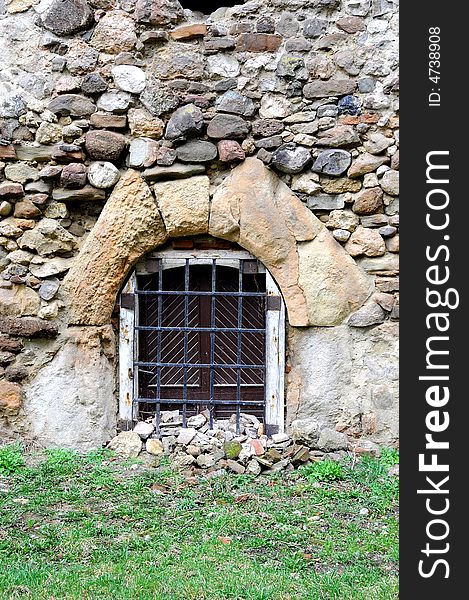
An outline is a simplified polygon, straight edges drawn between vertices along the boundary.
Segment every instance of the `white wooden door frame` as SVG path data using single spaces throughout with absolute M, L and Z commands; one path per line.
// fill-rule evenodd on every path
M 266 424 L 273 426 L 272 431 L 283 432 L 285 428 L 284 401 L 285 341 L 285 305 L 279 289 L 269 272 L 265 268 L 267 296 L 280 296 L 279 307 L 266 311 L 266 373 L 265 384 Z M 136 339 L 134 326 L 138 317 L 138 302 L 135 302 L 135 308 L 126 308 L 120 301 L 119 358 L 119 421 L 121 429 L 130 429 L 137 415 L 134 413 L 135 405 L 133 401 L 138 389 L 133 363 Z M 163 268 L 169 268 L 176 265 L 175 259 L 190 259 L 202 262 L 216 258 L 218 263 L 229 265 L 235 263 L 239 266 L 239 259 L 256 259 L 246 251 L 212 251 L 200 250 L 178 251 L 167 250 L 150 256 L 163 258 Z M 142 262 L 132 273 L 120 294 L 133 294 L 136 288 L 136 271 L 144 272 L 145 268 Z M 171 259 L 165 262 L 165 258 Z M 260 262 L 260 267 L 264 268 Z

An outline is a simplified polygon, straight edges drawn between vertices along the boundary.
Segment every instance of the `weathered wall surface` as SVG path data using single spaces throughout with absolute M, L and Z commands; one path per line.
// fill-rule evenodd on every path
M 366 438 L 389 444 L 397 439 L 396 332 L 398 315 L 398 172 L 399 168 L 397 48 L 397 1 L 383 0 L 259 0 L 216 10 L 210 17 L 186 10 L 175 0 L 0 0 L 0 283 L 0 427 L 35 437 L 40 443 L 61 445 L 58 422 L 71 418 L 76 403 L 75 428 L 62 443 L 86 447 L 103 442 L 115 421 L 115 361 L 110 333 L 105 344 L 92 326 L 78 334 L 67 326 L 74 321 L 64 278 L 70 270 L 79 271 L 80 253 L 114 189 L 129 168 L 140 173 L 150 190 L 145 204 L 132 207 L 135 218 L 156 208 L 151 219 L 163 241 L 168 232 L 159 223 L 173 219 L 165 182 L 208 176 L 210 206 L 214 206 L 233 168 L 248 157 L 256 157 L 283 182 L 332 234 L 296 240 L 299 261 L 294 283 L 316 301 L 304 313 L 305 322 L 337 326 L 289 328 L 288 420 L 311 415 L 357 439 Z M 342 308 L 355 291 L 347 272 L 346 261 L 353 261 L 374 288 Z M 107 253 L 118 228 L 130 225 L 117 219 L 103 238 L 94 234 L 95 255 Z M 318 288 L 315 283 L 327 264 L 338 264 Z M 136 258 L 123 254 L 119 259 L 125 272 Z M 117 271 L 109 292 L 112 298 L 119 284 Z M 55 406 L 50 381 L 63 402 Z M 238 227 L 249 238 L 249 222 Z M 325 317 L 323 323 L 316 320 L 316 306 Z M 286 212 L 294 204 L 285 201 Z

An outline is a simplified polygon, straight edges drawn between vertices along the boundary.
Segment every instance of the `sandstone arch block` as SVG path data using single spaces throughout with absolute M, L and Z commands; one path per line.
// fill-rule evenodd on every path
M 118 290 L 134 263 L 143 255 L 164 243 L 169 238 L 157 206 L 149 188 L 137 171 L 129 170 L 120 180 L 108 200 L 97 222 L 87 238 L 64 281 L 64 292 L 69 304 L 71 324 L 82 325 L 103 325 L 109 323 Z

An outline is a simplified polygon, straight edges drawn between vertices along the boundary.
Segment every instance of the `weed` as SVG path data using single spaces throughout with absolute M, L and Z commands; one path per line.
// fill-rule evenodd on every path
M 305 466 L 300 469 L 301 474 L 305 476 L 309 480 L 321 482 L 328 482 L 340 480 L 344 479 L 344 471 L 341 464 L 329 459 L 319 461 Z
M 0 474 L 8 476 L 19 471 L 23 467 L 25 463 L 23 455 L 23 450 L 19 442 L 14 444 L 10 444 L 0 447 Z

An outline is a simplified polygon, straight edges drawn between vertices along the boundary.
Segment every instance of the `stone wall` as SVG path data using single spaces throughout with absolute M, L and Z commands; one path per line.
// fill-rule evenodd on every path
M 180 193 L 202 177 L 207 183 L 207 205 L 214 207 L 239 163 L 254 157 L 311 212 L 329 233 L 311 251 L 311 237 L 295 236 L 298 272 L 293 278 L 268 264 L 284 293 L 291 282 L 328 317 L 319 322 L 309 307 L 303 321 L 291 315 L 288 329 L 287 394 L 289 419 L 311 417 L 354 438 L 389 444 L 397 441 L 397 352 L 399 219 L 398 214 L 398 151 L 397 2 L 390 0 L 259 0 L 217 10 L 208 17 L 185 9 L 175 0 L 0 0 L 0 271 L 0 431 L 18 432 L 45 444 L 89 448 L 107 441 L 115 432 L 117 400 L 115 324 L 108 313 L 103 322 L 76 321 L 73 303 L 82 292 L 81 304 L 93 301 L 83 260 L 92 246 L 95 258 L 113 251 L 112 238 L 119 227 L 126 227 L 135 242 L 135 254 L 122 252 L 110 294 L 111 305 L 127 271 L 140 255 L 171 237 L 203 230 L 191 206 L 185 228 L 168 229 L 168 189 L 179 185 Z M 112 193 L 126 182 L 129 170 L 138 175 L 147 200 L 122 197 L 127 218 L 97 229 L 107 215 L 103 209 Z M 254 242 L 249 223 L 238 221 L 238 234 L 213 226 L 211 234 Z M 284 214 L 295 204 L 285 193 Z M 156 231 L 152 244 L 145 236 L 149 226 Z M 142 222 L 143 204 L 154 214 Z M 347 264 L 354 261 L 359 276 Z M 349 283 L 360 280 L 358 289 Z

